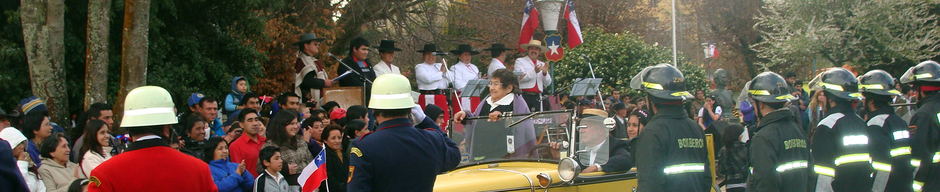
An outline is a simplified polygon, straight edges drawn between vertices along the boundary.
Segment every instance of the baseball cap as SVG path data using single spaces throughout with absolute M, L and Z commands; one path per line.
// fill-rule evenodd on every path
M 334 109 L 330 114 L 331 121 L 332 120 L 338 120 L 342 118 L 346 117 L 346 110 L 341 108 L 336 108 L 338 109 Z
M 194 93 L 189 97 L 188 102 L 188 106 L 192 106 L 200 102 L 204 95 L 200 93 Z

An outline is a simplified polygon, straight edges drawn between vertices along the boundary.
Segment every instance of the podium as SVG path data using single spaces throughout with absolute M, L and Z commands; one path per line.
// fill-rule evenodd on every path
M 361 105 L 366 106 L 363 103 L 363 87 L 331 87 L 329 88 L 324 88 L 323 91 L 324 91 L 323 98 L 324 102 L 329 101 L 334 101 L 338 103 L 342 108 L 347 108 L 353 105 Z

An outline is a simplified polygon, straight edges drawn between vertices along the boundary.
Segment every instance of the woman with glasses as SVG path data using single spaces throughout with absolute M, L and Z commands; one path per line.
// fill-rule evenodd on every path
M 510 112 L 515 114 L 530 113 L 526 102 L 520 93 L 519 84 L 519 79 L 512 71 L 505 69 L 500 69 L 493 72 L 490 78 L 489 89 L 490 93 L 476 108 L 475 113 L 465 110 L 455 113 L 454 118 L 458 124 L 467 117 L 475 117 L 483 115 L 490 117 L 487 121 L 494 122 L 499 120 L 499 116 Z M 512 151 L 507 145 L 508 158 L 524 158 L 528 156 L 530 151 L 536 144 L 534 127 L 531 121 L 525 121 L 519 125 L 515 126 L 511 135 Z M 477 128 L 484 129 L 492 127 L 476 127 L 469 123 L 464 130 L 465 139 L 468 145 L 468 151 L 470 151 L 471 159 L 478 159 L 473 153 L 474 134 Z

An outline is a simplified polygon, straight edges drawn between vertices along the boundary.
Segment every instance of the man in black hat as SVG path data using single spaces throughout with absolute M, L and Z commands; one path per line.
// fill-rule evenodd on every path
M 13 126 L 12 125 L 12 122 L 13 118 L 17 117 L 19 115 L 14 113 L 13 114 L 9 114 L 4 111 L 5 110 L 0 109 L 0 129 Z
M 333 81 L 327 77 L 324 65 L 312 56 L 319 53 L 319 44 L 326 39 L 317 37 L 315 33 L 307 33 L 299 37 L 299 41 L 292 44 L 298 47 L 297 58 L 295 65 L 294 92 L 301 94 L 302 102 L 312 102 L 321 103 L 321 89 L 327 87 L 332 87 Z
M 458 63 L 450 67 L 450 71 L 447 76 L 453 83 L 453 85 L 458 95 L 466 86 L 469 81 L 475 79 L 480 79 L 480 72 L 477 66 L 471 63 L 472 57 L 474 55 L 479 54 L 479 52 L 473 50 L 470 44 L 460 44 L 456 50 L 451 50 L 450 53 L 457 55 L 459 60 Z M 471 111 L 471 108 L 475 107 L 480 101 L 479 97 L 470 98 L 470 97 L 457 98 L 457 95 L 452 95 L 451 100 L 455 109 Z M 456 99 L 460 99 L 458 103 Z
M 486 77 L 491 76 L 493 72 L 499 69 L 506 69 L 505 63 L 507 52 L 505 51 L 512 50 L 511 48 L 508 48 L 503 44 L 496 43 L 491 45 L 491 47 L 487 49 L 482 49 L 485 51 L 490 51 L 492 59 L 488 67 L 488 71 Z
M 417 83 L 419 92 L 421 95 L 418 100 L 422 110 L 429 104 L 437 105 L 445 111 L 443 112 L 445 120 L 448 119 L 447 100 L 443 90 L 447 88 L 447 81 L 445 78 L 445 74 L 447 70 L 446 66 L 441 63 L 436 63 L 436 57 L 434 53 L 439 52 L 437 49 L 435 44 L 425 44 L 423 49 L 415 52 L 422 53 L 424 62 L 420 63 L 415 66 L 416 83 Z
M 384 74 L 390 73 L 401 74 L 404 76 L 408 77 L 411 75 L 411 71 L 407 71 L 404 73 L 401 72 L 398 66 L 392 64 L 391 62 L 393 61 L 395 52 L 398 51 L 403 51 L 400 49 L 395 47 L 395 41 L 389 40 L 383 40 L 380 42 L 380 46 L 374 46 L 379 52 L 382 60 L 373 67 L 375 71 L 376 76 L 380 76 Z

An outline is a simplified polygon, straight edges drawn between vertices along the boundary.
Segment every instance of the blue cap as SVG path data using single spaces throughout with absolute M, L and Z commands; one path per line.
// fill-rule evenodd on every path
M 31 97 L 24 99 L 20 101 L 19 109 L 21 109 L 24 115 L 32 111 L 47 111 L 47 107 L 43 102 L 42 100 L 35 96 L 31 96 Z
M 203 94 L 199 93 L 194 93 L 189 97 L 188 102 L 188 106 L 192 106 L 199 103 L 204 96 Z

